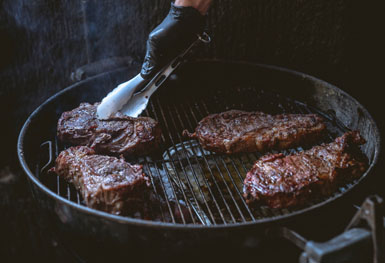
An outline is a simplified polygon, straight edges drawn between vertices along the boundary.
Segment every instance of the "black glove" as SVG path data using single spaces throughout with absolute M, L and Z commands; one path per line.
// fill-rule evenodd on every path
M 154 76 L 157 72 L 191 44 L 197 37 L 197 35 L 202 33 L 204 28 L 204 16 L 199 13 L 199 11 L 192 7 L 188 7 L 176 6 L 171 2 L 171 8 L 166 18 L 151 32 L 147 41 L 147 49 L 141 71 L 141 75 L 144 79 L 148 79 Z

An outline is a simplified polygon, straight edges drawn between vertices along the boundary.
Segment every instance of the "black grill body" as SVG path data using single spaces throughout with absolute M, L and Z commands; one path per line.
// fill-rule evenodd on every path
M 279 226 L 300 226 L 302 222 L 325 221 L 320 217 L 328 218 L 344 204 L 364 194 L 359 188 L 369 176 L 375 179 L 376 175 L 371 173 L 377 161 L 380 149 L 380 136 L 375 122 L 363 106 L 349 95 L 330 84 L 308 75 L 294 71 L 272 66 L 238 62 L 210 61 L 197 61 L 183 66 L 166 82 L 152 99 L 146 114 L 157 119 L 161 123 L 164 136 L 161 148 L 162 152 L 148 158 L 138 160 L 149 167 L 158 165 L 163 153 L 186 141 L 181 136 L 182 128 L 192 129 L 198 120 L 208 114 L 236 108 L 243 110 L 259 110 L 274 114 L 284 112 L 288 113 L 315 112 L 321 114 L 327 119 L 329 135 L 324 141 L 330 140 L 346 130 L 358 130 L 367 141 L 362 150 L 369 160 L 369 168 L 361 178 L 343 187 L 331 197 L 313 202 L 307 206 L 294 210 L 272 210 L 250 211 L 242 202 L 237 191 L 229 188 L 239 174 L 243 174 L 252 164 L 252 157 L 244 165 L 244 171 L 237 171 L 230 180 L 221 184 L 231 194 L 226 198 L 215 192 L 216 184 L 207 186 L 212 190 L 208 195 L 215 196 L 214 203 L 207 201 L 204 194 L 195 192 L 197 196 L 201 194 L 203 200 L 197 202 L 193 191 L 188 192 L 188 184 L 184 190 L 181 182 L 176 182 L 168 173 L 170 182 L 174 185 L 171 190 L 179 191 L 179 195 L 185 197 L 185 203 L 195 221 L 188 225 L 184 220 L 178 221 L 172 216 L 173 210 L 167 208 L 162 212 L 171 216 L 171 222 L 159 222 L 116 216 L 88 208 L 83 205 L 77 193 L 63 182 L 49 184 L 44 179 L 44 171 L 52 165 L 52 159 L 63 146 L 55 140 L 56 122 L 62 112 L 75 108 L 82 102 L 98 102 L 115 86 L 133 76 L 136 70 L 124 68 L 101 74 L 78 83 L 56 94 L 40 106 L 27 120 L 20 134 L 18 145 L 19 159 L 30 180 L 32 192 L 52 232 L 56 233 L 75 247 L 86 247 L 83 252 L 97 259 L 100 252 L 111 257 L 120 255 L 128 248 L 142 248 L 151 245 L 161 252 L 163 249 L 186 250 L 197 247 L 223 250 L 227 247 L 257 245 L 269 240 L 268 232 Z M 200 159 L 204 162 L 212 158 L 218 166 L 224 157 L 208 155 Z M 186 162 L 200 161 L 194 156 Z M 168 203 L 168 197 L 163 194 L 162 198 Z M 178 160 L 173 163 L 180 166 L 182 161 Z M 344 215 L 340 214 L 339 220 L 344 221 Z M 163 162 L 159 167 L 168 169 Z M 225 170 L 222 175 L 233 174 Z M 159 192 L 163 189 L 160 181 Z M 187 167 L 193 165 L 187 162 Z M 155 170 L 149 169 L 150 174 Z

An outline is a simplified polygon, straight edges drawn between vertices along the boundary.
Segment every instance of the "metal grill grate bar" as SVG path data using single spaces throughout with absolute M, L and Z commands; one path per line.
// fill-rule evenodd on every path
M 56 136 L 55 136 L 54 140 L 55 150 L 55 157 L 56 159 L 59 154 L 58 140 Z M 59 196 L 60 194 L 60 177 L 58 176 L 56 177 L 57 185 L 57 190 L 56 192 Z
M 228 166 L 222 156 L 217 157 L 220 158 L 230 179 L 232 182 L 233 186 L 236 190 L 236 194 L 238 195 L 238 199 L 242 204 L 242 208 L 251 216 L 249 217 L 251 220 L 255 220 L 255 215 L 254 217 L 253 213 L 246 203 L 231 175 L 231 173 L 229 170 Z M 196 116 L 199 116 L 199 120 L 210 114 L 210 112 L 207 106 L 207 103 L 205 103 L 205 100 L 201 100 L 196 108 L 196 111 L 200 114 Z M 245 175 L 251 167 L 248 169 L 245 167 L 242 158 L 242 156 L 247 156 L 249 160 L 248 163 L 252 164 L 257 159 L 259 158 L 259 156 L 255 158 L 255 160 L 254 160 L 250 159 L 250 155 L 248 154 L 242 154 L 238 157 L 245 170 Z M 240 208 L 236 202 L 235 203 L 235 198 L 232 192 L 230 191 L 225 179 L 224 179 L 222 174 L 222 180 L 224 181 L 231 196 L 231 197 L 234 201 L 242 219 L 245 219 L 245 215 L 241 212 L 240 213 Z M 217 96 L 213 96 L 215 101 L 220 105 L 223 103 Z M 195 115 L 193 116 L 196 122 L 198 122 L 198 119 Z M 242 183 L 243 183 L 244 176 L 243 178 L 239 175 L 240 178 Z M 232 163 L 233 165 L 236 170 L 236 166 L 233 161 Z M 257 210 L 256 212 L 257 216 L 259 214 Z M 223 105 L 223 109 L 227 106 Z M 211 155 L 216 156 L 215 154 L 211 154 Z M 203 113 L 203 109 L 205 110 Z M 264 213 L 265 215 L 266 217 L 266 213 Z M 242 104 L 241 107 L 243 106 Z
M 231 174 L 231 173 L 227 167 L 227 166 L 223 158 L 221 156 L 221 160 L 225 167 L 229 177 L 234 187 L 235 188 L 239 198 L 247 211 L 252 220 L 256 220 L 255 219 L 251 211 L 245 201 L 241 193 L 240 194 L 240 189 L 238 189 L 238 185 L 235 183 L 234 179 Z M 228 158 L 230 159 L 233 166 L 238 176 L 239 180 L 243 183 L 244 178 L 241 176 L 237 167 L 234 162 L 233 157 L 229 156 Z M 210 114 L 208 110 L 207 104 L 202 100 L 202 105 L 205 110 L 205 114 L 208 115 Z M 244 222 L 245 221 L 245 217 L 240 211 L 240 213 Z M 195 115 L 194 118 L 197 122 Z M 239 209 L 238 205 L 237 208 Z
M 190 217 L 191 218 L 193 223 L 195 224 L 196 222 L 195 218 L 193 214 L 190 202 L 186 202 Z M 178 200 L 176 201 L 178 208 L 178 209 L 181 215 L 183 223 L 185 224 L 186 222 L 185 218 Z M 158 191 L 157 193 L 156 188 L 154 183 L 154 179 L 151 175 L 151 179 L 153 187 L 155 191 L 155 193 L 159 201 L 160 201 Z M 175 197 L 177 196 L 176 193 L 176 191 L 172 183 L 169 184 L 172 186 L 172 190 Z M 184 190 L 182 193 L 185 201 L 187 198 L 184 192 Z M 150 110 L 146 109 L 146 113 L 149 117 L 149 111 Z M 163 143 L 165 141 L 164 136 L 162 133 L 162 139 Z M 171 182 L 169 174 L 167 172 L 167 174 L 169 181 L 170 182 Z M 164 217 L 163 213 L 162 211 L 162 216 L 164 220 Z M 159 171 L 158 169 L 158 174 L 160 174 Z M 163 164 L 163 169 L 164 167 L 164 162 Z M 162 181 L 161 177 L 160 180 L 161 181 Z M 164 192 L 165 194 L 165 189 Z M 164 190 L 164 187 L 163 188 Z
M 152 174 L 153 173 L 149 174 L 150 179 L 153 190 L 155 194 L 156 198 L 159 203 L 161 203 L 161 197 L 160 192 L 159 194 L 155 185 L 154 178 Z M 162 220 L 165 221 L 165 217 L 163 209 L 164 208 L 160 205 L 159 209 L 161 214 Z M 153 208 L 151 208 L 151 214 L 154 214 Z
M 183 164 L 182 159 L 176 146 L 176 144 L 172 136 L 171 135 L 171 131 L 168 124 L 164 111 L 160 105 L 158 100 L 157 103 L 162 118 L 161 123 L 162 121 L 165 125 L 167 133 L 169 136 L 170 141 L 172 144 L 172 148 L 175 150 L 176 154 L 179 164 L 182 169 L 185 179 L 188 183 L 193 194 L 195 193 L 192 189 L 190 179 L 187 174 Z M 187 161 L 190 169 L 191 169 L 193 178 L 197 186 L 201 197 L 213 222 L 215 223 L 215 219 L 208 203 L 208 201 L 202 190 L 202 186 L 199 182 L 196 172 L 191 163 L 189 158 L 186 158 Z M 170 157 L 170 159 L 172 159 L 172 155 L 168 152 Z M 198 203 L 197 199 L 195 201 Z M 177 172 L 176 169 L 175 172 Z
M 229 193 L 230 197 L 238 212 L 243 222 L 247 221 L 246 220 L 234 197 L 230 188 L 225 179 L 221 170 L 219 166 L 219 164 L 215 155 L 210 153 L 207 157 L 211 157 L 211 159 L 215 161 L 215 166 L 225 186 L 228 193 Z M 222 198 L 224 194 L 223 194 L 221 190 L 218 186 L 218 183 L 215 177 L 216 176 L 212 176 L 212 179 L 215 183 L 218 188 L 219 191 Z M 193 110 L 191 110 L 191 114 L 196 123 L 198 120 Z M 206 157 L 204 153 L 203 156 L 210 170 L 210 173 L 213 174 L 209 165 Z M 225 162 L 223 162 L 225 168 L 228 172 Z M 203 152 L 203 150 L 200 144 L 199 145 L 199 146 L 202 152 Z M 237 188 L 237 187 L 234 183 L 233 187 Z M 227 204 L 227 208 L 229 209 L 229 207 Z M 190 128 L 194 129 L 193 127 Z
M 184 176 L 188 184 L 189 189 L 191 194 L 193 198 L 193 204 L 196 204 L 198 207 L 198 211 L 203 211 L 199 206 L 199 204 L 196 196 L 193 190 L 190 180 L 189 180 L 186 172 L 182 163 L 178 152 L 176 148 L 172 138 L 170 134 L 170 132 L 168 132 L 168 139 L 173 143 L 173 147 L 177 154 L 178 161 L 180 166 L 181 166 Z M 159 119 L 159 117 L 152 101 L 150 101 L 150 105 L 153 113 L 154 113 L 154 117 L 158 122 L 166 124 L 165 125 L 166 131 L 169 131 L 167 123 L 164 117 L 164 115 L 162 115 L 163 122 Z M 212 223 L 213 221 L 215 225 L 215 221 L 212 213 L 208 206 L 207 201 L 204 199 L 206 201 L 205 203 L 207 207 L 211 217 Z M 178 174 L 177 171 L 174 161 L 170 159 L 174 171 Z M 192 169 L 195 181 L 198 182 L 196 177 L 195 175 L 195 171 Z M 163 141 L 165 145 L 166 143 L 166 137 L 162 135 Z M 167 147 L 167 153 L 170 157 L 171 159 L 171 154 Z M 199 188 L 201 196 L 204 198 L 204 196 L 202 192 L 201 188 Z M 179 180 L 181 186 L 184 184 Z M 187 198 L 185 201 L 189 203 Z M 183 190 L 184 186 L 180 188 Z M 203 217 L 207 217 L 204 214 Z M 192 168 L 191 165 L 190 163 L 190 167 Z M 176 177 L 180 178 L 179 176 Z
M 162 179 L 160 179 L 160 185 L 164 194 L 164 199 L 165 199 L 168 210 L 171 217 L 172 222 L 175 223 L 175 219 L 174 214 L 171 207 L 169 199 L 166 193 L 165 187 Z M 148 174 L 153 178 L 154 178 L 153 174 L 149 165 L 147 162 L 148 161 L 145 161 L 145 165 L 147 165 L 148 169 Z M 158 174 L 160 174 L 158 169 L 157 168 L 155 164 L 155 167 Z M 164 213 L 162 213 L 163 220 L 165 220 Z M 154 188 L 156 189 L 155 186 Z M 162 207 L 161 208 L 162 210 Z
M 173 196 L 177 197 L 177 191 L 175 189 L 174 185 L 172 184 L 172 180 L 166 168 L 165 167 L 164 162 L 162 166 L 163 168 L 166 172 L 166 173 L 168 180 L 170 183 L 173 195 Z M 181 207 L 179 202 L 177 201 L 176 203 L 182 219 L 183 224 L 186 224 L 185 216 L 184 215 Z M 192 215 L 190 216 L 193 218 L 195 218 Z M 190 212 L 189 210 L 190 214 L 192 214 L 191 210 Z
M 215 177 L 211 168 L 204 152 L 198 143 L 200 151 L 211 176 L 211 178 L 214 182 L 215 186 L 219 193 L 221 198 L 221 200 L 224 204 L 233 222 L 237 222 L 227 202 L 225 197 L 223 195 L 221 189 L 215 179 Z M 194 158 L 196 162 L 199 166 L 199 168 L 202 174 L 206 181 L 206 184 L 208 184 L 205 176 L 204 175 L 204 169 L 203 169 L 199 159 L 197 157 L 197 153 L 194 148 L 191 142 L 189 140 L 189 144 L 191 148 L 194 153 Z M 182 128 L 185 127 L 182 120 L 178 110 L 176 106 L 174 104 L 175 111 L 176 113 Z M 214 198 L 215 204 L 222 219 L 224 219 L 225 218 L 219 207 L 215 197 Z M 213 189 L 212 191 L 210 187 L 210 192 L 213 197 L 213 193 Z M 180 139 L 181 143 L 182 141 L 180 135 L 178 135 Z M 183 149 L 187 152 L 185 148 Z
M 209 186 L 207 179 L 204 175 L 204 170 L 201 164 L 200 165 L 200 161 L 197 157 L 197 153 L 192 144 L 189 140 L 189 144 L 194 154 L 194 158 L 199 167 L 200 172 L 202 173 L 203 177 L 205 180 L 206 185 L 208 185 L 210 193 L 214 198 L 215 204 L 217 207 L 218 211 L 222 214 L 222 216 L 220 217 L 224 217 L 222 213 L 221 213 L 221 209 L 219 208 L 218 203 L 215 198 L 213 193 L 213 189 Z M 220 190 L 219 186 L 216 183 L 216 186 L 220 193 L 221 199 L 221 200 L 224 204 L 231 217 L 233 222 L 236 222 L 235 218 L 231 211 L 227 202 Z M 207 161 L 207 159 L 205 159 L 205 154 L 204 154 L 201 149 L 202 155 L 203 157 L 209 170 L 211 176 L 214 180 L 214 176 L 210 167 Z M 180 122 L 182 126 L 181 125 L 182 129 L 184 127 L 181 118 L 181 117 L 177 110 L 176 113 Z M 181 142 L 182 142 L 181 136 L 180 136 L 178 132 L 178 136 Z M 182 143 L 183 146 L 182 146 L 185 152 L 187 152 L 187 151 Z M 174 108 L 176 109 L 176 107 L 174 104 Z

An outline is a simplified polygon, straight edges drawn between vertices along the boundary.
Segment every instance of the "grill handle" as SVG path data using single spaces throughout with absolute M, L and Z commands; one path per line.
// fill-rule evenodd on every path
M 369 262 L 372 258 L 371 262 L 378 263 L 385 262 L 384 251 L 385 247 L 384 238 L 384 233 L 383 200 L 378 196 L 369 196 L 363 203 L 348 225 L 343 233 L 336 237 L 326 242 L 321 242 L 309 241 L 294 231 L 285 227 L 279 228 L 276 233 L 280 236 L 288 240 L 304 251 L 301 255 L 299 261 L 301 263 L 321 263 L 344 262 Z

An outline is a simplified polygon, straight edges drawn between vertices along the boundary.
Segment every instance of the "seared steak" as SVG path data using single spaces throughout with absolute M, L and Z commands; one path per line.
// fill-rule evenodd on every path
M 273 149 L 284 149 L 296 146 L 315 142 L 320 136 L 325 129 L 325 125 L 320 117 L 314 114 L 285 114 L 273 116 L 262 112 L 247 112 L 235 110 L 209 115 L 200 121 L 193 135 L 186 130 L 183 133 L 183 135 L 198 139 L 203 148 L 214 152 L 230 154 L 241 152 L 252 152 L 257 151 L 264 152 Z
M 57 133 L 60 140 L 75 145 L 82 145 L 91 147 L 98 153 L 111 154 L 118 155 L 122 154 L 127 155 L 145 155 L 156 149 L 160 141 L 161 135 L 161 129 L 158 123 L 154 120 L 148 117 L 144 117 L 132 118 L 119 113 L 107 120 L 99 120 L 96 116 L 96 109 L 98 104 L 81 103 L 79 107 L 62 114 L 58 122 Z
M 244 181 L 244 196 L 249 204 L 254 203 L 262 203 L 274 208 L 282 208 L 297 205 L 301 205 L 315 197 L 329 195 L 338 189 L 338 187 L 350 180 L 357 178 L 363 174 L 367 166 L 367 160 L 360 151 L 358 145 L 365 143 L 365 141 L 356 130 L 352 132 L 348 132 L 331 143 L 313 147 L 309 150 L 286 156 L 282 154 L 272 154 L 261 157 L 254 165 L 252 169 L 248 172 Z
M 145 195 L 149 190 L 149 178 L 143 173 L 141 165 L 132 165 L 119 158 L 101 155 L 96 155 L 94 150 L 85 146 L 78 146 L 76 147 L 71 147 L 61 152 L 57 158 L 55 166 L 53 170 L 60 176 L 69 182 L 74 184 L 81 194 L 87 206 L 96 209 L 115 214 L 129 214 L 141 209 L 145 199 Z

